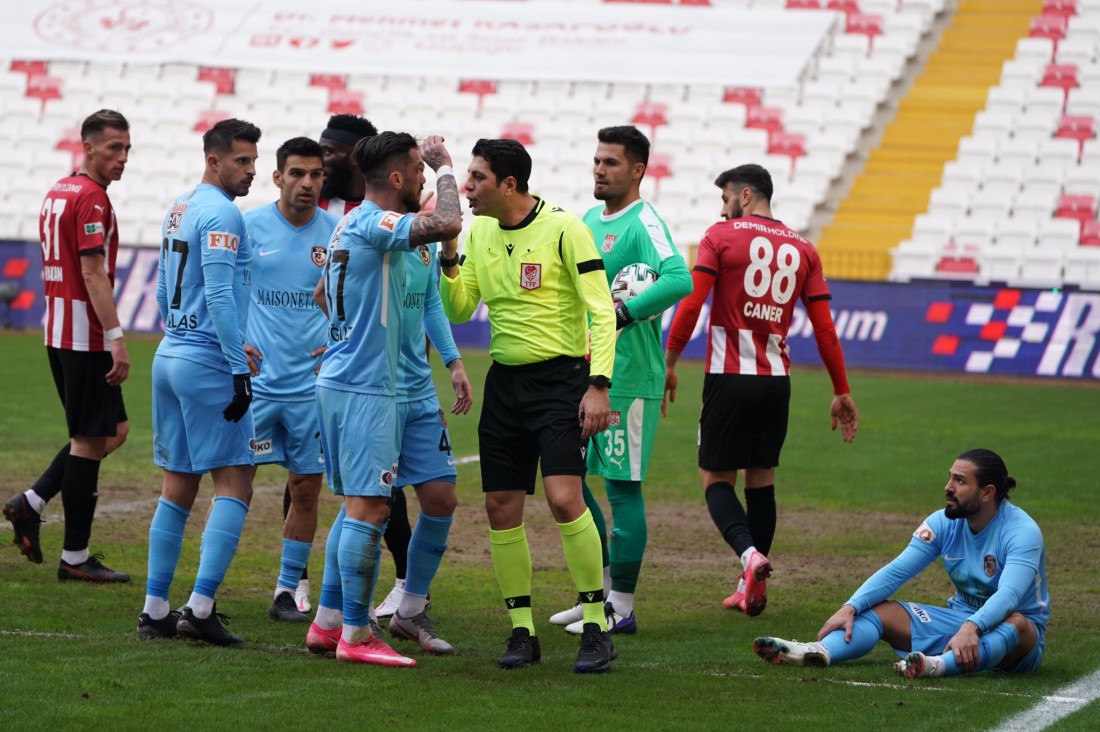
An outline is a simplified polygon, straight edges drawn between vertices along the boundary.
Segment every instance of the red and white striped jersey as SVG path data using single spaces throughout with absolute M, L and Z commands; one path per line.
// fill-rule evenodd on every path
M 710 317 L 706 373 L 782 376 L 789 374 L 789 357 L 786 339 L 796 302 L 830 298 L 819 255 L 811 243 L 779 221 L 760 216 L 749 216 L 717 223 L 709 228 L 700 243 L 695 268 L 716 276 Z
M 329 199 L 323 198 L 319 199 L 318 204 L 319 208 L 327 211 L 340 218 L 361 204 L 363 200 L 349 201 L 337 197 Z
M 113 209 L 104 187 L 85 175 L 78 174 L 61 179 L 50 189 L 41 206 L 39 230 L 42 255 L 45 308 L 45 344 L 56 348 L 77 351 L 104 351 L 105 347 L 102 327 L 91 304 L 83 278 L 81 260 L 82 252 L 103 252 L 106 273 L 113 288 L 119 238 Z

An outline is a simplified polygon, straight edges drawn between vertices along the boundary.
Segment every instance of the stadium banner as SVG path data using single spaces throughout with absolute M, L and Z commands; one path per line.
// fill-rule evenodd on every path
M 774 86 L 793 86 L 842 14 L 831 11 L 802 11 L 637 4 L 407 0 L 403 2 L 350 3 L 345 0 L 263 0 L 59 0 L 5 4 L 5 55 L 11 58 L 51 60 L 61 59 L 134 64 L 179 62 L 207 66 L 341 73 L 492 79 L 556 79 L 579 81 Z
M 849 367 L 978 374 L 1100 379 L 1100 293 L 979 286 L 960 282 L 897 283 L 854 281 L 831 281 L 833 316 Z M 43 315 L 40 245 L 36 243 L 0 241 L 0 322 L 15 328 L 40 328 Z M 123 329 L 136 332 L 155 332 L 161 329 L 155 295 L 159 249 L 122 246 L 117 257 L 115 296 Z M 788 342 L 793 365 L 821 365 L 811 325 L 801 306 L 795 310 Z M 452 327 L 459 346 L 485 348 L 490 343 L 487 310 L 481 305 L 469 323 Z M 684 357 L 705 359 L 709 306 L 705 305 Z M 666 335 L 673 311 L 665 313 L 663 323 Z

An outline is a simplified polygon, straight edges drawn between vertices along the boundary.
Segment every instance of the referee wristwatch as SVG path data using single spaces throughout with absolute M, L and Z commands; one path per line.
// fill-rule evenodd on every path
M 613 383 L 606 376 L 602 375 L 597 375 L 595 376 L 590 376 L 588 381 L 589 385 L 598 389 L 609 389 Z
M 458 266 L 460 262 L 460 257 L 457 252 L 453 258 L 446 258 L 441 253 L 438 259 L 439 263 L 442 268 L 448 268 Z

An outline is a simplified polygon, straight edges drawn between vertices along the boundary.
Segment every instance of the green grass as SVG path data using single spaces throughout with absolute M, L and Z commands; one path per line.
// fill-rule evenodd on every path
M 545 623 L 546 616 L 573 603 L 557 533 L 539 492 L 526 508 L 535 565 L 535 614 L 545 654 L 541 667 L 506 674 L 494 666 L 509 628 L 490 563 L 477 464 L 460 468 L 460 508 L 446 560 L 433 587 L 434 615 L 441 633 L 459 649 L 453 658 L 417 656 L 419 667 L 409 670 L 354 667 L 311 656 L 303 647 L 304 628 L 273 624 L 265 615 L 278 565 L 282 477 L 277 469 L 263 468 L 239 553 L 220 592 L 219 605 L 248 643 L 238 650 L 201 647 L 184 642 L 140 643 L 132 635 L 144 595 L 146 536 L 161 479 L 151 460 L 149 366 L 156 341 L 130 339 L 134 369 L 125 391 L 133 431 L 126 446 L 103 464 L 93 550 L 105 551 L 109 565 L 133 572 L 134 583 L 117 587 L 61 586 L 52 574 L 61 543 L 60 502 L 50 506 L 42 537 L 47 563 L 31 566 L 11 546 L 9 524 L 0 525 L 0 662 L 6 695 L 0 710 L 0 729 L 288 729 L 392 727 L 398 729 L 560 729 L 599 725 L 614 729 L 737 729 L 751 727 L 827 730 L 948 730 L 989 728 L 1100 665 L 1100 604 L 1095 591 L 1096 521 L 1095 450 L 1100 441 L 1100 390 L 1055 384 L 958 381 L 863 373 L 851 377 L 862 417 L 857 442 L 847 446 L 828 427 L 829 385 L 825 373 L 800 369 L 794 377 L 790 430 L 777 480 L 780 515 L 768 611 L 755 620 L 721 609 L 736 572 L 734 557 L 712 528 L 693 465 L 701 365 L 682 364 L 680 400 L 662 425 L 646 490 L 651 538 L 637 604 L 641 632 L 617 641 L 620 655 L 612 674 L 589 678 L 570 673 L 577 641 Z M 865 659 L 822 671 L 765 666 L 751 651 L 751 638 L 765 634 L 808 639 L 864 577 L 902 549 L 915 525 L 941 503 L 947 468 L 958 451 L 983 445 L 1001 452 L 1020 485 L 1015 498 L 1044 528 L 1053 610 L 1042 671 L 1030 677 L 987 675 L 917 683 L 892 676 L 890 651 L 883 645 Z M 30 484 L 67 437 L 39 335 L 4 334 L 0 373 L 5 395 L 0 421 L 4 471 L 0 500 Z M 185 601 L 198 559 L 198 520 L 191 522 L 172 596 L 174 606 Z M 941 603 L 951 585 L 937 565 L 901 592 L 904 598 Z M 456 456 L 476 454 L 476 414 L 449 419 Z M 324 533 L 338 506 L 326 494 L 317 549 L 311 563 L 316 598 Z M 1059 731 L 1095 728 L 1096 704 L 1057 724 Z M 468 353 L 467 362 L 478 398 L 488 361 L 484 354 Z M 379 592 L 388 591 L 393 569 L 386 559 Z

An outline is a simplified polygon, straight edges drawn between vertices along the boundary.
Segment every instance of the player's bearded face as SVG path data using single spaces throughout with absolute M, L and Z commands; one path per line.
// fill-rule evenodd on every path
M 618 199 L 623 196 L 630 190 L 632 171 L 633 166 L 629 162 L 626 156 L 624 146 L 617 144 L 599 143 L 593 159 L 594 165 L 593 169 L 594 187 L 593 195 L 595 199 L 604 201 Z
M 231 150 L 218 158 L 217 175 L 222 188 L 232 196 L 246 196 L 256 173 L 255 164 L 257 157 L 256 144 L 240 140 L 234 140 Z
M 969 517 L 977 513 L 981 507 L 979 490 L 975 474 L 975 467 L 971 462 L 957 461 L 949 472 L 949 479 L 945 489 L 946 499 L 945 516 L 950 519 L 957 519 Z
M 419 212 L 421 208 L 422 193 L 426 179 L 423 173 L 424 163 L 417 149 L 410 152 L 410 161 L 403 173 L 403 184 L 399 195 L 399 199 L 406 212 L 413 213 Z

